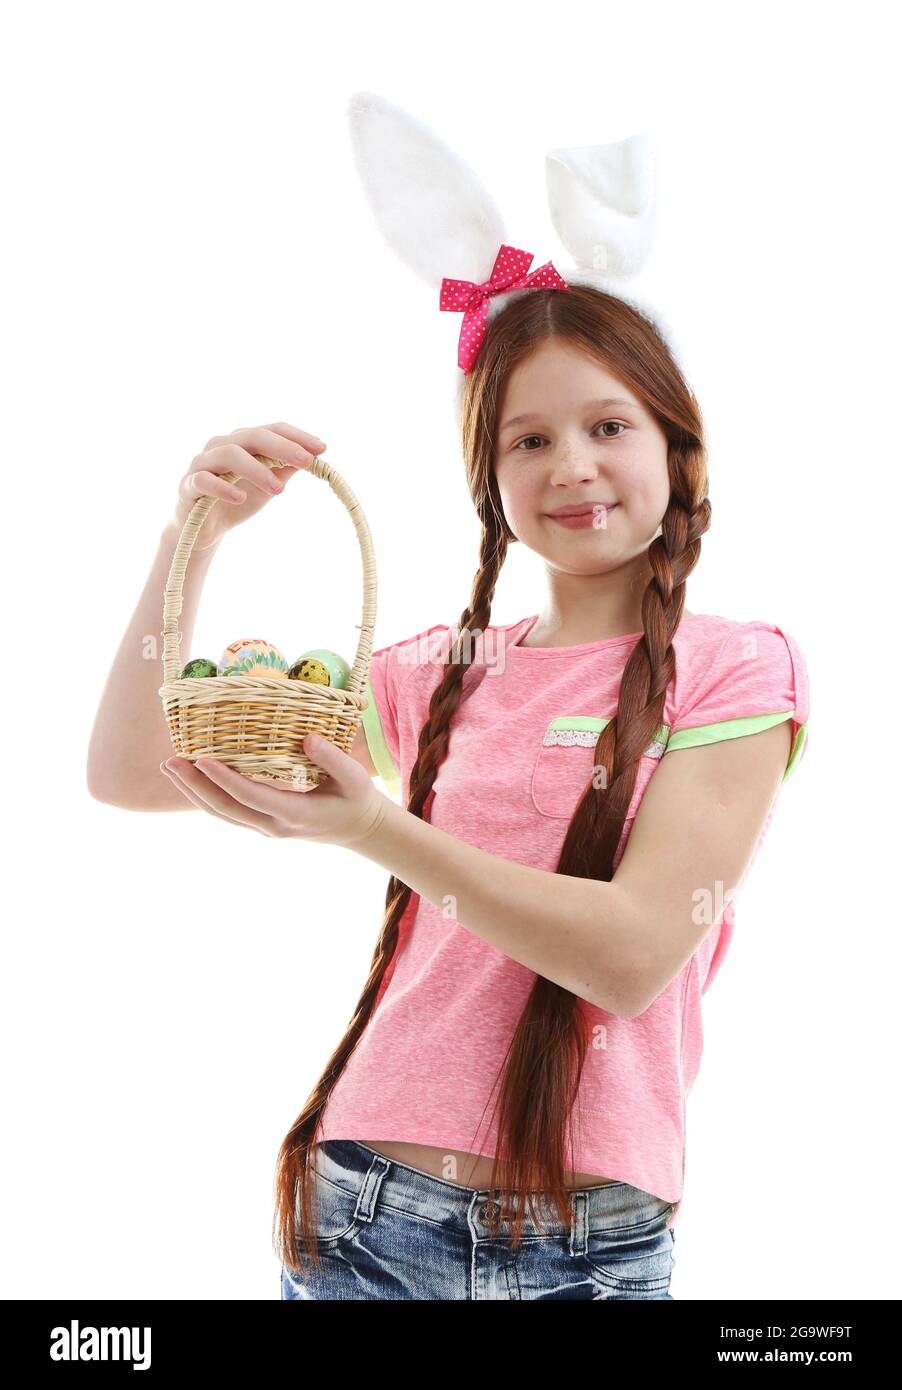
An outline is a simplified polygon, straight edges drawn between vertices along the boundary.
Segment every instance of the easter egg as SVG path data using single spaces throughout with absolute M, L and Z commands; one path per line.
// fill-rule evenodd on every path
M 329 669 L 319 660 L 309 659 L 300 659 L 289 669 L 288 674 L 289 679 L 301 680 L 312 683 L 328 686 L 331 679 Z
M 180 674 L 180 679 L 208 677 L 215 677 L 218 673 L 217 665 L 214 661 L 204 658 L 197 658 L 190 661 L 186 664 Z
M 347 662 L 335 652 L 325 649 L 312 649 L 302 654 L 290 668 L 288 674 L 290 679 L 300 679 L 341 689 L 345 688 L 351 669 Z
M 218 674 L 222 676 L 238 675 L 242 676 L 286 679 L 288 663 L 280 650 L 264 639 L 240 639 L 227 647 L 220 658 L 218 665 Z

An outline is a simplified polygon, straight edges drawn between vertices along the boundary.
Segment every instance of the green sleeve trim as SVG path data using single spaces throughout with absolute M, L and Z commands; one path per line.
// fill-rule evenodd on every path
M 783 712 L 745 717 L 682 730 L 671 733 L 668 745 L 669 750 L 702 745 L 752 734 L 773 726 L 791 717 L 793 710 Z
M 800 759 L 806 742 L 808 726 L 806 722 L 798 728 L 788 764 L 782 780 L 784 783 L 795 768 Z
M 400 774 L 394 762 L 386 742 L 375 698 L 369 678 L 368 677 L 363 692 L 368 703 L 362 713 L 362 721 L 371 758 L 379 776 L 391 796 L 397 796 L 400 792 Z
M 791 718 L 794 711 L 788 711 L 752 716 L 714 723 L 671 733 L 666 751 L 702 745 L 757 733 Z M 807 723 L 798 729 L 782 781 L 785 782 L 799 761 L 807 734 Z
M 789 710 L 722 721 L 698 727 L 671 732 L 666 724 L 659 725 L 656 739 L 666 752 L 677 749 L 703 745 L 757 733 L 791 718 L 795 711 Z M 573 715 L 563 715 L 549 720 L 547 730 L 580 730 L 598 734 L 611 722 L 608 718 Z M 807 736 L 807 722 L 798 728 L 782 782 L 786 781 L 798 764 L 803 752 Z

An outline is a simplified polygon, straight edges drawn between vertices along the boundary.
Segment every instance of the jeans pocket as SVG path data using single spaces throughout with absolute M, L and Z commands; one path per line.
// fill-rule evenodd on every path
M 333 1246 L 341 1242 L 351 1241 L 358 1235 L 364 1224 L 364 1219 L 360 1211 L 360 1194 L 335 1183 L 318 1172 L 314 1177 L 315 1195 L 315 1224 L 317 1244 L 320 1248 Z
M 669 1288 L 674 1261 L 673 1250 L 674 1236 L 666 1221 L 671 1208 L 665 1208 L 660 1215 L 637 1225 L 615 1229 L 596 1229 L 589 1232 L 585 1260 L 591 1275 L 607 1295 L 638 1296 L 657 1294 Z

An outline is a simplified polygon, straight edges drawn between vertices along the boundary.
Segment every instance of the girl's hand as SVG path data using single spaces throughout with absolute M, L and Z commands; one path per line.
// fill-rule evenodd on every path
M 376 790 L 365 768 L 330 741 L 310 733 L 304 738 L 304 752 L 331 777 L 308 792 L 277 788 L 251 779 L 216 760 L 203 758 L 195 762 L 174 757 L 159 765 L 190 801 L 219 818 L 249 827 L 270 838 L 293 837 L 356 849 L 379 827 L 390 803 L 387 798 Z
M 211 508 L 197 537 L 195 550 L 205 550 L 217 544 L 228 530 L 253 516 L 272 497 L 283 491 L 287 480 L 299 470 L 307 468 L 327 446 L 313 434 L 292 425 L 280 422 L 273 425 L 234 430 L 229 436 L 214 436 L 194 459 L 180 483 L 173 523 L 179 533 L 199 496 L 213 496 L 222 504 Z M 259 461 L 254 454 L 283 461 L 285 466 L 276 471 Z M 237 474 L 243 483 L 233 484 L 219 475 L 229 472 Z

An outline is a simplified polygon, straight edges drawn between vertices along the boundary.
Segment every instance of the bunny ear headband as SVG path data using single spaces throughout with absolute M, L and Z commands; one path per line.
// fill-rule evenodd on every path
M 655 178 L 648 130 L 614 143 L 549 150 L 545 163 L 548 204 L 554 229 L 576 264 L 558 269 L 550 261 L 529 272 L 533 254 L 508 244 L 500 211 L 474 172 L 421 121 L 372 92 L 358 91 L 349 100 L 348 111 L 355 164 L 379 228 L 392 250 L 437 291 L 440 310 L 463 312 L 458 345 L 458 404 L 462 398 L 464 381 L 478 355 L 489 322 L 511 298 L 541 287 L 564 292 L 573 284 L 588 284 L 620 297 L 653 322 L 682 370 L 683 366 L 675 335 L 657 310 L 636 293 L 637 276 L 649 260 L 656 219 Z

